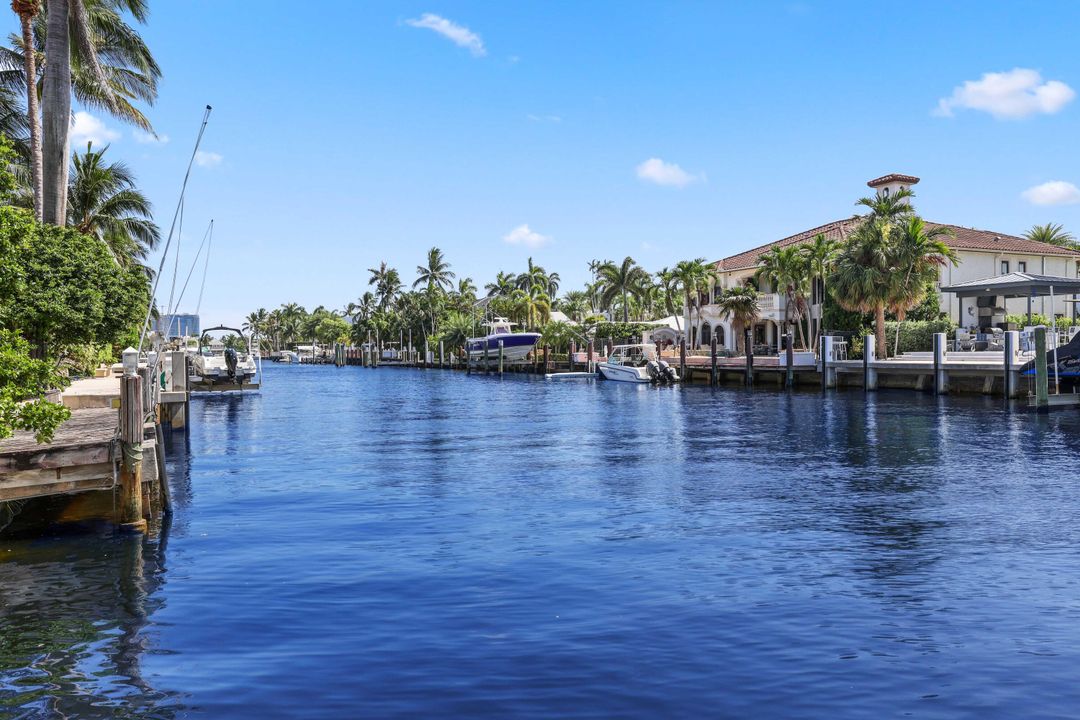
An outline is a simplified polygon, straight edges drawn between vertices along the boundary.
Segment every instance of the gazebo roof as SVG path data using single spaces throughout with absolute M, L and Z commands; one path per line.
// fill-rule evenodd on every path
M 1006 297 L 1015 297 L 1048 296 L 1052 293 L 1058 295 L 1065 294 L 1080 293 L 1080 278 L 1072 278 L 1057 276 L 1038 275 L 1020 272 L 1013 272 L 1007 274 L 965 282 L 940 288 L 941 292 L 953 293 L 959 297 L 999 296 Z

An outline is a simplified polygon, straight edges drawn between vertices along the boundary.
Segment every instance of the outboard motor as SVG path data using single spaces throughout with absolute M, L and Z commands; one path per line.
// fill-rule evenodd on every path
M 646 365 L 646 369 L 649 376 L 653 382 L 661 382 L 661 377 L 660 366 L 656 360 L 649 360 Z
M 238 356 L 236 350 L 232 348 L 226 348 L 224 352 L 224 357 L 229 378 L 235 378 L 238 361 Z
M 662 382 L 669 383 L 674 383 L 678 379 L 674 369 L 666 361 L 660 360 L 660 366 Z

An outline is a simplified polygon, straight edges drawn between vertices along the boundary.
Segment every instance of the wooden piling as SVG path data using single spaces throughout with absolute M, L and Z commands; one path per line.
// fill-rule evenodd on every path
M 498 342 L 498 373 L 500 378 L 502 377 L 504 370 L 504 340 L 500 339 Z
M 684 382 L 688 381 L 686 373 L 686 343 L 685 339 L 680 339 L 679 356 L 680 363 L 679 378 Z
M 155 449 L 158 469 L 158 475 L 159 495 L 161 502 L 161 511 L 166 514 L 171 514 L 172 510 L 172 505 L 171 490 L 169 484 L 165 462 L 164 434 L 161 425 L 155 425 L 156 445 Z
M 590 338 L 588 342 L 587 353 L 587 363 L 586 372 L 593 372 L 594 366 L 594 339 Z M 608 357 L 610 357 L 610 353 L 609 351 Z
M 710 372 L 710 387 L 716 387 L 718 383 L 718 368 L 717 345 L 717 339 L 715 333 L 711 335 L 710 346 L 711 363 Z
M 1004 333 L 1004 358 L 1003 391 L 1007 405 L 1009 400 L 1013 395 L 1014 390 L 1013 385 L 1013 375 L 1012 366 L 1015 355 L 1014 338 L 1014 334 L 1011 330 Z
M 123 529 L 138 532 L 146 532 L 146 522 L 143 516 L 142 477 L 142 449 L 143 425 L 142 378 L 138 375 L 123 375 L 120 381 L 120 441 L 121 458 L 120 481 L 120 524 Z
M 549 357 L 549 347 L 546 343 L 543 347 L 543 372 L 545 375 L 550 372 Z
M 789 331 L 785 336 L 786 364 L 785 383 L 785 387 L 791 389 L 794 385 L 794 334 Z
M 573 373 L 574 369 L 574 356 L 576 349 L 576 342 L 573 340 L 571 340 L 569 345 L 568 358 L 568 371 Z
M 745 355 L 745 376 L 744 381 L 746 386 L 749 387 L 753 385 L 753 380 L 754 358 L 752 340 L 752 330 L 746 330 L 744 335 Z
M 1047 359 L 1047 328 L 1043 326 L 1037 326 L 1034 331 L 1036 358 L 1035 368 L 1036 372 L 1036 384 L 1035 405 L 1038 412 L 1043 413 L 1049 411 L 1049 379 Z
M 441 370 L 444 366 L 444 361 L 445 357 L 444 352 L 444 341 L 440 338 L 439 345 L 439 367 Z
M 484 356 L 484 374 L 489 375 L 491 370 L 490 366 L 489 349 L 489 344 L 487 340 L 488 339 L 484 339 L 483 358 Z

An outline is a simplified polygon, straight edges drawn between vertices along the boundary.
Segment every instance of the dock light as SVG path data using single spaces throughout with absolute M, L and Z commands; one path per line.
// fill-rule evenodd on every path
M 125 376 L 133 376 L 137 375 L 138 361 L 138 352 L 135 348 L 129 347 L 122 352 L 122 360 L 123 372 Z

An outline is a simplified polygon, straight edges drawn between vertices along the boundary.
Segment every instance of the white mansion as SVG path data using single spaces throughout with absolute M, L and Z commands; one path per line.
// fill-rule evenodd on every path
M 928 226 L 949 228 L 954 234 L 944 240 L 958 255 L 958 265 L 943 267 L 936 287 L 946 287 L 965 282 L 1017 272 L 1073 278 L 1080 277 L 1080 252 L 1007 234 L 927 221 Z M 753 283 L 762 254 L 773 248 L 807 243 L 820 233 L 833 240 L 840 240 L 852 231 L 860 220 L 855 216 L 828 223 L 725 258 L 715 263 L 718 278 L 705 300 L 700 313 L 694 312 L 695 325 L 691 327 L 688 314 L 684 326 L 690 329 L 690 347 L 707 346 L 715 333 L 719 346 L 731 349 L 735 347 L 730 320 L 723 317 L 712 301 L 722 289 Z M 1019 298 L 998 301 L 993 307 L 980 307 L 976 297 L 959 300 L 951 293 L 940 293 L 940 307 L 961 327 L 974 327 L 1003 322 L 1005 314 L 1021 314 L 1027 311 L 1027 299 Z M 753 342 L 757 345 L 777 346 L 785 318 L 785 297 L 764 286 L 759 288 L 759 318 L 753 329 Z M 891 174 L 867 182 L 868 186 L 885 195 L 918 183 L 919 177 Z M 1073 316 L 1075 304 L 1063 297 L 1056 298 L 1052 307 L 1049 298 L 1040 297 L 1033 300 L 1032 311 L 1044 315 Z M 820 288 L 815 288 L 811 302 L 811 317 L 820 320 Z

